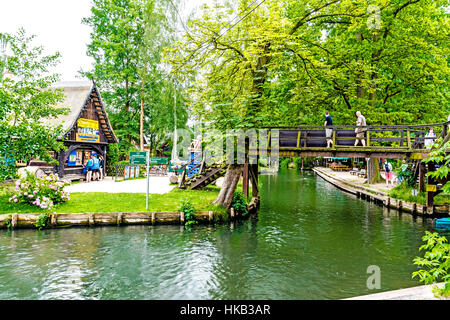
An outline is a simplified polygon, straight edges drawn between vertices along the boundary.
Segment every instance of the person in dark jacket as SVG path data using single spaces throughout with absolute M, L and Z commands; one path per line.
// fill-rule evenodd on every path
M 104 160 L 103 156 L 100 155 L 99 157 L 100 165 L 99 170 L 100 180 L 103 180 L 104 176 Z
M 330 146 L 332 143 L 332 137 L 333 131 L 331 128 L 325 129 L 326 133 L 327 143 L 327 148 L 330 148 Z M 331 126 L 333 125 L 333 121 L 328 111 L 325 111 L 325 117 L 326 115 L 324 126 Z

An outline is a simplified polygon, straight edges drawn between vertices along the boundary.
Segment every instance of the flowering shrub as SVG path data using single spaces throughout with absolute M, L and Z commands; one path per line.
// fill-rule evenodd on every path
M 41 178 L 37 178 L 33 175 L 27 172 L 27 176 L 16 181 L 15 193 L 9 200 L 10 202 L 21 203 L 25 203 L 38 206 L 42 209 L 51 209 L 56 204 L 68 201 L 69 199 L 69 193 L 62 190 L 68 183 L 58 181 L 58 175 L 51 175 Z

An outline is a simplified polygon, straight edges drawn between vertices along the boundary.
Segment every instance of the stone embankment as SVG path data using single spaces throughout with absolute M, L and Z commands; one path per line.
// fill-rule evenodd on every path
M 388 193 L 374 188 L 363 186 L 336 176 L 333 176 L 329 169 L 325 168 L 314 168 L 313 171 L 322 178 L 333 185 L 342 190 L 355 195 L 359 198 L 374 202 L 383 205 L 387 207 L 414 214 L 425 215 L 450 215 L 450 209 L 448 204 L 444 205 L 436 205 L 432 208 L 427 208 L 427 206 L 418 203 L 414 203 L 390 197 Z

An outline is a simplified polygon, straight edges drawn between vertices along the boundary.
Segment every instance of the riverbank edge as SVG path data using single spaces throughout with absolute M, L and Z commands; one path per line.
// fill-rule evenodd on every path
M 349 298 L 342 300 L 450 300 L 450 298 L 444 297 L 436 297 L 433 292 L 433 288 L 437 287 L 441 289 L 444 287 L 445 283 L 438 283 L 436 284 L 419 286 L 415 287 L 384 292 Z
M 91 227 L 114 226 L 143 225 L 184 225 L 185 221 L 185 217 L 183 212 L 177 212 L 126 212 L 104 213 L 51 213 L 49 216 L 47 229 L 75 227 Z M 247 207 L 249 213 L 243 217 L 241 213 L 236 213 L 232 207 L 227 213 L 208 211 L 196 211 L 193 218 L 200 224 L 206 224 L 225 223 L 229 221 L 244 220 L 252 216 L 256 215 L 259 209 L 260 201 L 260 197 L 253 197 Z M 41 214 L 26 214 L 12 213 L 8 214 L 0 215 L 0 229 L 8 229 L 8 224 L 13 229 L 23 229 L 36 228 L 35 225 Z
M 317 167 L 312 170 L 323 179 L 342 190 L 355 195 L 359 198 L 369 201 L 372 201 L 380 205 L 398 210 L 402 212 L 407 212 L 416 215 L 420 215 L 428 217 L 432 217 L 435 215 L 443 215 L 450 216 L 449 205 L 436 205 L 432 208 L 429 208 L 425 205 L 406 201 L 390 197 L 387 193 L 377 190 L 355 184 L 339 178 L 333 177 L 323 170 L 324 168 Z

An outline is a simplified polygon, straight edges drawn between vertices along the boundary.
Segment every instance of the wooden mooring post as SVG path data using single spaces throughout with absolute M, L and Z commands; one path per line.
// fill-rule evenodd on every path
M 246 200 L 247 198 L 248 200 L 249 192 L 249 163 L 248 154 L 246 154 L 245 159 L 245 161 L 243 173 L 243 194 Z

